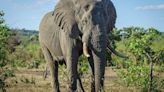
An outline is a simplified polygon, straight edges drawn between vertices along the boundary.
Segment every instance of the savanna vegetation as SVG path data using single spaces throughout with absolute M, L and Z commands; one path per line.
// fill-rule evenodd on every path
M 113 76 L 111 72 L 107 71 L 109 70 L 107 67 L 106 74 L 106 92 L 123 92 L 123 90 L 131 92 L 164 92 L 164 33 L 160 32 L 154 28 L 149 28 L 147 29 L 139 27 L 127 27 L 129 28 L 117 29 L 117 28 L 113 30 L 112 34 L 109 34 L 109 38 L 113 47 L 120 52 L 122 52 L 129 57 L 126 59 L 120 58 L 114 55 L 109 52 L 107 54 L 107 61 L 106 66 L 110 68 L 116 75 L 113 82 L 108 83 L 111 85 L 107 85 L 108 77 L 111 78 L 107 75 Z M 50 82 L 49 77 L 45 81 L 42 77 L 43 72 L 46 66 L 46 62 L 44 61 L 44 57 L 42 54 L 38 40 L 38 31 L 33 30 L 19 29 L 13 29 L 7 26 L 6 25 L 4 19 L 3 20 L 4 12 L 0 10 L 0 92 L 41 92 L 49 92 Z M 79 60 L 78 64 L 79 70 L 78 68 L 79 73 L 83 80 L 84 86 L 88 86 L 87 80 L 89 75 L 88 70 L 88 64 L 87 59 L 82 55 Z M 60 71 L 60 80 L 65 83 L 66 77 L 65 66 L 61 65 L 59 70 Z M 43 88 L 37 91 L 36 88 Z M 119 90 L 121 86 L 123 89 Z M 23 90 L 25 89 L 31 89 L 29 90 Z M 49 71 L 47 75 L 49 76 Z M 65 85 L 63 83 L 61 86 Z M 112 85 L 109 83 L 114 83 Z

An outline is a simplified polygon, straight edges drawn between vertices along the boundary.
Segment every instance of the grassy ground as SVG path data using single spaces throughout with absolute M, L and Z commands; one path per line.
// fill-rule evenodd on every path
M 43 70 L 23 70 L 21 69 L 16 71 L 16 77 L 10 79 L 5 82 L 8 82 L 7 88 L 7 92 L 50 92 L 51 86 L 51 84 L 50 75 L 47 76 L 49 77 L 44 80 L 43 77 Z M 118 82 L 118 80 L 119 80 L 115 71 L 111 68 L 106 68 L 105 79 L 105 92 L 140 92 L 140 90 L 135 88 L 129 88 L 125 86 L 120 85 Z M 66 78 L 65 78 L 62 76 L 59 77 L 60 82 L 60 86 L 61 92 L 67 92 L 66 89 Z M 89 92 L 89 80 L 88 76 L 84 76 L 82 79 L 86 92 Z

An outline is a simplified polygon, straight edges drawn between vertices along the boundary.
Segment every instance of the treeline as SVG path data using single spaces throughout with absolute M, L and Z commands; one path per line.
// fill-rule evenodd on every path
M 15 28 L 11 28 L 10 31 L 15 32 L 23 36 L 31 36 L 35 34 L 38 34 L 38 31 L 36 30 L 28 30 L 24 28 L 22 29 Z

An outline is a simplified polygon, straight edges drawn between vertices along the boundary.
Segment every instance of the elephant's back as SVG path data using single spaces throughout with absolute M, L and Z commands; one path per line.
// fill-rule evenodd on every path
M 51 38 L 52 40 L 53 34 L 57 34 L 58 29 L 59 30 L 57 26 L 54 22 L 53 11 L 49 12 L 43 17 L 43 18 L 40 23 L 39 30 L 39 38 L 40 42 L 42 42 L 46 40 L 48 43 Z
M 49 38 L 47 37 L 50 37 L 50 33 L 51 35 L 50 31 L 50 27 L 52 24 L 52 19 L 51 14 L 54 12 L 50 12 L 46 14 L 45 15 L 42 19 L 39 26 L 39 39 L 40 43 L 44 43 L 48 41 Z
M 53 11 L 49 12 L 46 14 L 45 15 L 41 21 L 39 26 L 39 30 L 40 32 L 48 30 L 47 28 L 51 25 L 52 25 L 53 21 L 53 12 L 51 12 Z

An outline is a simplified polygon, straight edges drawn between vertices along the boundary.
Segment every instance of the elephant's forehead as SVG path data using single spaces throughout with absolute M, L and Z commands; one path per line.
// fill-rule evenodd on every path
M 81 7 L 85 7 L 87 5 L 94 6 L 98 4 L 95 4 L 103 1 L 101 0 L 80 0 L 79 3 Z
M 93 0 L 81 0 L 78 2 L 82 5 L 93 4 L 93 2 L 96 2 Z

